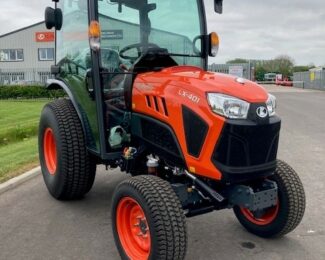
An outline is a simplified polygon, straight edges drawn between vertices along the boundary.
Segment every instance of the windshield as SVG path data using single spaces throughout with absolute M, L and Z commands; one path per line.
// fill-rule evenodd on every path
M 99 19 L 102 30 L 102 35 L 101 42 L 102 48 L 115 50 L 121 55 L 121 50 L 128 46 L 136 44 L 141 47 L 146 43 L 152 46 L 167 49 L 170 56 L 175 60 L 178 65 L 186 65 L 203 66 L 203 60 L 201 57 L 201 41 L 196 39 L 203 34 L 202 30 L 199 8 L 197 0 L 138 0 L 130 1 L 122 0 L 123 5 L 119 6 L 118 1 L 104 0 L 98 0 Z M 134 48 L 128 50 L 128 55 L 122 55 L 122 57 L 135 55 L 139 53 L 139 49 Z M 129 59 L 128 62 L 131 63 L 135 60 Z

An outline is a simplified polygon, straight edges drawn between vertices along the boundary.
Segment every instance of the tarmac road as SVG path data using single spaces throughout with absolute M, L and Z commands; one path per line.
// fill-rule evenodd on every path
M 303 181 L 307 197 L 307 207 L 304 219 L 299 227 L 293 232 L 281 239 L 269 240 L 258 238 L 246 232 L 236 220 L 231 210 L 226 210 L 188 219 L 188 235 L 189 239 L 187 259 L 266 259 L 325 259 L 325 108 L 325 92 L 309 91 L 279 87 L 268 87 L 278 98 L 278 113 L 283 120 L 279 157 L 285 160 L 295 168 Z M 94 188 L 83 200 L 71 202 L 60 202 L 51 198 L 45 187 L 41 175 L 13 190 L 6 192 L 0 196 L 0 260 L 14 259 L 108 259 L 113 260 L 119 258 L 113 239 L 111 228 L 110 210 L 111 198 L 114 187 L 126 176 L 116 171 L 106 173 L 103 168 L 99 168 Z

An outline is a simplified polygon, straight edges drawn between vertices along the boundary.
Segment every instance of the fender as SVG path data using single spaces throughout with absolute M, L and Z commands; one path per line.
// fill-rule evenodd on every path
M 93 154 L 99 156 L 99 154 L 97 150 L 96 149 L 96 143 L 89 129 L 89 123 L 87 119 L 82 115 L 84 114 L 81 108 L 78 104 L 71 91 L 64 81 L 56 79 L 48 79 L 46 83 L 46 88 L 50 90 L 59 89 L 63 89 L 68 96 L 72 103 L 77 113 L 79 118 L 82 125 L 83 131 L 85 134 L 85 139 L 88 151 Z

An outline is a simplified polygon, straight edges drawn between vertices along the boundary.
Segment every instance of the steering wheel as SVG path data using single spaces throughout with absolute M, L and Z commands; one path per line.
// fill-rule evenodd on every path
M 134 61 L 140 57 L 143 51 L 143 49 L 145 46 L 144 44 L 140 43 L 135 43 L 137 44 L 133 44 L 125 46 L 124 48 L 120 50 L 119 54 L 121 58 L 126 59 L 130 59 L 128 60 Z M 132 49 L 136 49 L 138 54 L 138 56 L 137 57 L 133 57 L 131 56 L 125 55 L 125 51 L 126 52 Z M 147 46 L 149 48 L 159 48 L 159 46 L 155 44 L 151 43 L 148 43 Z

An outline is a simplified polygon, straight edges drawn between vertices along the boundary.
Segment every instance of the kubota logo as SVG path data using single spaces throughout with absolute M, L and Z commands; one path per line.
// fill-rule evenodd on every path
M 267 108 L 262 106 L 260 107 L 258 107 L 256 111 L 258 116 L 261 118 L 263 118 L 267 117 L 268 113 Z
M 41 41 L 45 39 L 45 35 L 44 34 L 40 34 L 36 37 L 39 38 L 37 39 Z

